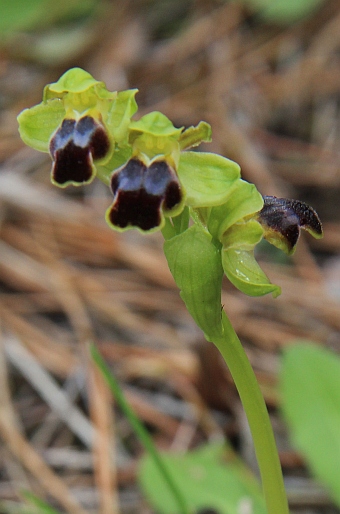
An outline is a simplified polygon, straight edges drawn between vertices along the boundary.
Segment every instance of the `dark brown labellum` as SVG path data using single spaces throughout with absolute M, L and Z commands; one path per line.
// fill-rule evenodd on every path
M 114 201 L 108 213 L 108 220 L 115 226 L 123 229 L 129 226 L 139 227 L 142 231 L 148 231 L 160 226 L 162 218 L 161 210 L 170 211 L 180 203 L 182 199 L 182 194 L 179 181 L 175 172 L 165 160 L 158 160 L 151 163 L 150 166 L 146 166 L 142 161 L 136 158 L 132 158 L 122 167 L 113 174 L 111 184 L 111 188 L 114 195 Z
M 50 152 L 54 162 L 52 170 L 52 177 L 53 181 L 60 185 L 64 185 L 70 182 L 82 184 L 90 181 L 94 178 L 95 172 L 92 161 L 105 157 L 109 150 L 110 146 L 110 142 L 104 126 L 99 123 L 89 116 L 85 116 L 77 121 L 73 119 L 65 119 L 51 140 L 50 145 Z
M 258 216 L 258 220 L 265 230 L 264 237 L 273 244 L 290 253 L 295 249 L 300 233 L 300 228 L 307 230 L 313 235 L 318 238 L 322 237 L 322 227 L 320 219 L 314 209 L 305 203 L 297 200 L 283 198 L 279 198 L 272 196 L 264 196 L 264 205 Z

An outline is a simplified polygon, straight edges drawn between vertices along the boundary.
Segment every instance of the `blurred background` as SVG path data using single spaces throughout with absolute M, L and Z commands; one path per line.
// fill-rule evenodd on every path
M 50 157 L 27 148 L 18 137 L 16 117 L 21 110 L 40 102 L 44 85 L 58 79 L 69 67 L 81 66 L 113 90 L 138 88 L 139 115 L 159 109 L 178 126 L 189 126 L 203 119 L 212 124 L 213 142 L 201 148 L 227 156 L 241 164 L 243 178 L 256 184 L 262 194 L 296 198 L 311 204 L 323 220 L 325 235 L 319 242 L 303 234 L 294 257 L 288 258 L 265 243 L 258 248 L 259 261 L 272 281 L 282 287 L 281 297 L 248 298 L 224 282 L 223 305 L 241 339 L 255 371 L 271 415 L 293 513 L 332 514 L 339 512 L 325 490 L 313 479 L 302 456 L 291 445 L 281 416 L 277 382 L 281 351 L 297 338 L 307 339 L 340 352 L 340 203 L 340 3 L 336 0 L 273 1 L 259 0 L 59 0 L 0 0 L 0 317 L 1 323 L 0 386 L 0 512 L 23 512 L 22 490 L 29 490 L 63 513 L 155 513 L 135 478 L 143 448 L 90 360 L 87 343 L 94 340 L 119 381 L 131 405 L 160 449 L 185 452 L 211 440 L 225 437 L 256 475 L 257 471 L 249 431 L 232 379 L 214 347 L 206 342 L 185 309 L 163 256 L 161 234 L 142 236 L 134 231 L 116 234 L 105 225 L 104 213 L 112 198 L 107 188 L 97 181 L 86 188 L 58 190 L 50 185 Z

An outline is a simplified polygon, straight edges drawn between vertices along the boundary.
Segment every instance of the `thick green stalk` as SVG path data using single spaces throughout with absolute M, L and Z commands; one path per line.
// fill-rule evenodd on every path
M 222 337 L 213 341 L 223 357 L 232 375 L 246 413 L 253 439 L 257 459 L 262 481 L 263 490 L 267 507 L 268 514 L 288 514 L 289 510 L 283 481 L 282 472 L 274 436 L 265 402 L 255 375 L 241 343 L 228 318 L 223 311 L 222 318 L 224 333 Z

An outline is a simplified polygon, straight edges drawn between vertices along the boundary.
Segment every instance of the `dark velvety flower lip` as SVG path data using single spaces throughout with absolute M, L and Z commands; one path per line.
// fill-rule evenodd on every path
M 81 184 L 84 183 L 89 182 L 94 175 L 91 155 L 87 148 L 82 148 L 76 145 L 71 141 L 64 148 L 57 151 L 52 170 L 52 178 L 57 184 L 62 185 L 72 182 Z
M 102 125 L 89 116 L 85 116 L 77 121 L 73 119 L 65 119 L 51 140 L 50 145 L 50 151 L 53 161 L 52 174 L 52 178 L 54 182 L 60 185 L 67 185 L 68 183 L 81 184 L 90 182 L 95 177 L 95 170 L 93 164 L 93 160 L 99 159 L 105 157 L 110 147 L 110 142 L 105 129 Z
M 112 178 L 111 185 L 112 191 L 114 195 L 114 202 L 108 211 L 107 218 L 110 223 L 116 227 L 123 229 L 132 226 L 137 227 L 144 231 L 150 231 L 160 226 L 162 221 L 162 210 L 169 211 L 177 206 L 182 201 L 182 194 L 178 178 L 175 172 L 166 161 L 162 160 L 152 162 L 150 166 L 146 166 L 143 162 L 136 158 L 131 158 L 128 163 L 114 173 Z
M 279 241 L 283 244 L 276 244 L 280 247 L 284 246 L 289 253 L 294 250 L 300 234 L 300 228 L 307 230 L 313 235 L 318 238 L 322 237 L 322 224 L 317 214 L 314 209 L 305 203 L 297 200 L 283 198 L 279 198 L 272 196 L 264 196 L 264 205 L 258 216 L 258 220 L 262 225 L 265 231 L 264 237 L 275 245 L 275 240 Z
M 64 119 L 61 126 L 57 131 L 54 136 L 51 140 L 50 145 L 50 153 L 53 159 L 55 159 L 57 151 L 61 149 L 65 148 L 72 139 L 74 134 L 74 129 L 76 124 L 76 120 L 72 119 Z

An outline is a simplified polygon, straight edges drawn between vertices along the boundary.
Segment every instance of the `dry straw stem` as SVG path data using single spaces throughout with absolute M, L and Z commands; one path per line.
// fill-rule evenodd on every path
M 2 391 L 0 403 L 0 430 L 1 436 L 6 443 L 9 449 L 18 460 L 36 479 L 45 488 L 46 492 L 59 502 L 70 514 L 84 514 L 84 510 L 72 495 L 65 484 L 49 467 L 22 434 L 19 428 L 12 404 L 7 381 L 7 369 L 4 357 L 4 344 L 2 341 L 1 348 L 1 355 L 0 359 L 1 373 Z M 12 347 L 14 341 L 10 341 Z
M 95 480 L 100 495 L 99 506 L 100 512 L 104 514 L 119 514 L 117 486 L 117 473 L 115 465 L 115 427 L 111 402 L 111 395 L 105 382 L 99 370 L 95 367 L 93 363 L 89 361 L 90 407 L 90 415 L 96 429 L 94 441 L 94 453 L 93 451 Z

